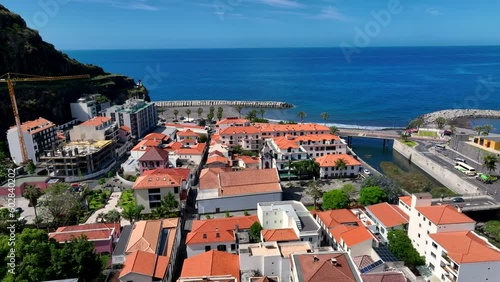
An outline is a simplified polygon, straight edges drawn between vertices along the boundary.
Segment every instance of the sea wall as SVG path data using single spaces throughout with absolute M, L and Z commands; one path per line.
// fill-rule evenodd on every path
M 205 106 L 223 106 L 221 105 L 238 106 L 256 108 L 291 108 L 295 105 L 286 102 L 274 101 L 242 101 L 220 100 L 180 100 L 178 101 L 152 101 L 159 107 L 182 107 Z
M 490 110 L 468 109 L 450 109 L 446 110 L 442 110 L 426 114 L 422 116 L 424 123 L 434 123 L 437 117 L 443 117 L 447 120 L 452 120 L 458 118 L 464 117 L 469 118 L 489 118 L 496 119 L 496 118 L 500 119 L 500 111 L 496 110 Z
M 468 182 L 464 181 L 452 171 L 453 167 L 444 167 L 442 166 L 418 152 L 415 149 L 408 146 L 397 140 L 394 140 L 393 149 L 405 157 L 412 163 L 416 165 L 442 184 L 449 189 L 459 194 L 465 195 L 466 194 L 473 194 L 478 193 L 476 186 Z

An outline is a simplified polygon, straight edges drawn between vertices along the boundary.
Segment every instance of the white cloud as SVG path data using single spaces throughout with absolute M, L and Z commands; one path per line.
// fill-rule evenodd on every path
M 349 18 L 343 14 L 340 10 L 335 7 L 331 6 L 326 6 L 328 7 L 323 7 L 320 12 L 315 18 L 322 19 L 328 19 L 332 20 L 345 21 L 349 20 Z
M 428 14 L 434 16 L 442 15 L 442 14 L 438 9 L 434 8 L 428 8 L 424 11 Z
M 305 7 L 305 5 L 299 2 L 291 0 L 248 0 L 246 1 L 252 2 L 256 2 L 275 7 L 286 8 L 300 8 Z
M 152 11 L 156 11 L 160 9 L 159 7 L 151 4 L 148 4 L 149 0 L 70 0 L 73 2 L 91 3 L 106 4 L 113 7 L 123 9 L 141 10 Z

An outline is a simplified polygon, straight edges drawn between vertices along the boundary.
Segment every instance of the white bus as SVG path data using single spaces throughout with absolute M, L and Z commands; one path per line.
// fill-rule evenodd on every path
M 461 172 L 467 175 L 471 176 L 475 176 L 476 174 L 475 168 L 472 167 L 463 162 L 456 162 L 455 168 Z

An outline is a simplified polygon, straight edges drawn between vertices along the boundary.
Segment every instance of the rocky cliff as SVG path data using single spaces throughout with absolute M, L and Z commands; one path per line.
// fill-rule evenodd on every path
M 83 64 L 69 57 L 65 54 L 55 49 L 53 45 L 44 41 L 36 30 L 28 28 L 25 21 L 18 15 L 7 10 L 4 6 L 0 5 L 0 76 L 8 72 L 44 76 L 56 76 L 80 74 L 89 74 L 92 78 L 79 80 L 54 81 L 31 83 L 19 83 L 15 85 L 15 91 L 22 122 L 42 116 L 58 124 L 71 120 L 71 115 L 69 103 L 77 100 L 84 93 L 101 93 L 115 103 L 121 103 L 133 94 L 149 99 L 146 88 L 136 89 L 134 80 L 125 76 L 106 73 L 102 68 L 93 65 Z M 11 125 L 15 125 L 6 83 L 0 83 L 0 140 L 6 140 L 5 130 Z

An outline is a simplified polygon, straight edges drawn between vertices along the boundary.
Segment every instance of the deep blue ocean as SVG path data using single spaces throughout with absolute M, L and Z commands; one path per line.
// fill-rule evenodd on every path
M 297 106 L 288 110 L 267 110 L 266 118 L 281 120 L 298 120 L 297 113 L 304 110 L 307 114 L 306 122 L 322 122 L 321 113 L 328 112 L 331 117 L 327 122 L 343 126 L 384 127 L 403 127 L 416 116 L 436 110 L 462 108 L 500 109 L 500 46 L 482 47 L 390 47 L 362 48 L 360 53 L 352 56 L 349 64 L 339 48 L 287 48 L 265 49 L 193 49 L 171 50 L 114 50 L 66 51 L 69 56 L 82 62 L 101 66 L 108 72 L 127 75 L 137 80 L 141 79 L 149 90 L 152 100 L 222 99 L 241 100 L 272 100 L 289 102 Z

